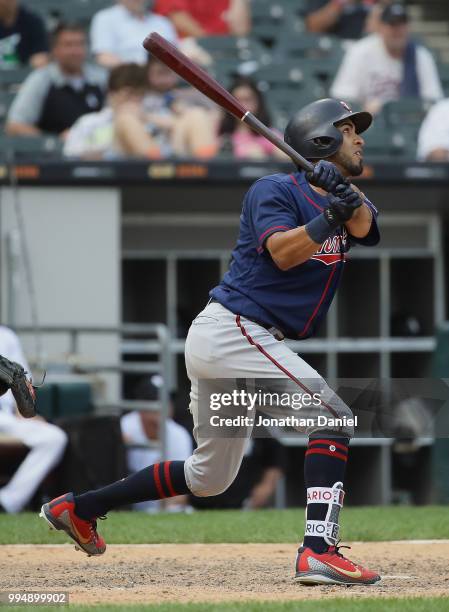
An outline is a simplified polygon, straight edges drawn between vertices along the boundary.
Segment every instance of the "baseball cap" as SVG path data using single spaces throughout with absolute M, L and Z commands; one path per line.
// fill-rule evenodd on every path
M 408 22 L 408 16 L 406 7 L 402 3 L 398 2 L 394 2 L 387 5 L 383 10 L 381 14 L 381 21 L 390 25 L 394 25 Z

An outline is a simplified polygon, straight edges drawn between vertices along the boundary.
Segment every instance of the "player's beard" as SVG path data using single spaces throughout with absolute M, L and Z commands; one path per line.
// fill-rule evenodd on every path
M 351 156 L 340 150 L 337 153 L 332 161 L 339 166 L 344 169 L 345 173 L 349 176 L 360 176 L 363 171 L 363 161 L 361 158 L 356 162 L 354 160 L 354 156 Z

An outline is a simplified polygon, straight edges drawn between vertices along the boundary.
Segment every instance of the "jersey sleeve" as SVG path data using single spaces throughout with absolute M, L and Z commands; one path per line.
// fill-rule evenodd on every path
M 372 214 L 372 220 L 370 229 L 367 235 L 362 238 L 358 238 L 353 236 L 349 233 L 350 240 L 352 244 L 359 244 L 365 246 L 373 246 L 379 243 L 380 239 L 380 234 L 377 222 L 378 210 L 370 200 L 368 200 L 365 195 L 364 202 L 368 207 Z
M 249 192 L 245 204 L 249 220 L 251 231 L 257 244 L 258 250 L 262 251 L 269 236 L 277 232 L 290 230 L 301 225 L 300 216 L 294 201 L 287 187 L 278 182 L 268 179 L 261 179 L 255 183 Z

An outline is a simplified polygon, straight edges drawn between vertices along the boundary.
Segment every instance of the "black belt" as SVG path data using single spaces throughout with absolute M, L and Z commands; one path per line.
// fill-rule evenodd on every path
M 279 341 L 284 340 L 285 336 L 280 330 L 273 326 L 251 318 L 243 315 L 245 318 L 262 327 L 265 329 Z M 211 298 L 207 304 L 214 303 L 220 303 L 216 298 Z

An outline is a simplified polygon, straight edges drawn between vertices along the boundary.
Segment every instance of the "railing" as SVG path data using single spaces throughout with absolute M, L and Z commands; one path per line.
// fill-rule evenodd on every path
M 77 326 L 39 326 L 39 334 L 66 334 L 68 338 L 68 350 L 71 355 L 79 353 L 81 334 L 116 335 L 122 337 L 119 356 L 133 353 L 133 348 L 140 347 L 136 352 L 159 356 L 157 361 L 148 363 L 125 361 L 120 361 L 108 363 L 82 364 L 71 364 L 72 372 L 78 374 L 106 373 L 129 374 L 160 374 L 159 401 L 150 401 L 130 400 L 119 397 L 116 402 L 110 401 L 94 400 L 95 409 L 116 414 L 124 410 L 131 410 L 135 409 L 161 412 L 159 444 L 161 450 L 161 460 L 166 460 L 166 420 L 169 413 L 170 391 L 172 387 L 173 371 L 170 334 L 167 327 L 163 324 L 125 324 L 119 327 Z M 34 334 L 36 330 L 33 326 L 15 326 L 15 331 L 19 334 Z M 126 340 L 127 335 L 134 338 L 130 340 Z M 148 339 L 149 335 L 157 338 Z

